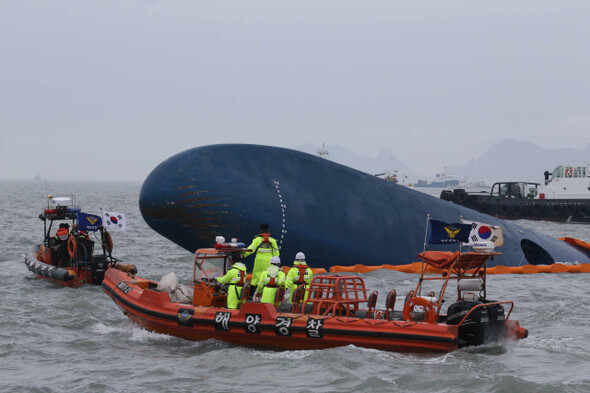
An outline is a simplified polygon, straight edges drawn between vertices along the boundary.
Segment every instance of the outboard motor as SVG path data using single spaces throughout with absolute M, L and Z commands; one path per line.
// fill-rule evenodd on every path
M 459 328 L 458 331 L 458 337 L 463 341 L 459 343 L 460 347 L 468 345 L 480 345 L 485 342 L 486 336 L 486 332 L 489 326 L 489 322 L 488 311 L 486 307 L 480 307 L 472 312 L 469 316 Z M 458 325 L 472 307 L 483 303 L 479 301 L 471 301 L 463 300 L 449 306 L 447 314 L 447 325 Z
M 485 339 L 486 342 L 491 341 L 495 341 L 500 338 L 505 336 L 505 310 L 501 304 L 494 304 L 484 307 L 487 309 L 489 322 L 489 327 Z M 497 302 L 494 300 L 484 300 L 483 303 L 492 303 Z
M 97 256 L 93 256 L 91 261 L 86 264 L 90 266 L 92 277 L 92 283 L 100 283 L 104 280 L 104 276 L 107 269 L 109 265 L 109 261 L 108 261 L 106 256 L 100 255 Z

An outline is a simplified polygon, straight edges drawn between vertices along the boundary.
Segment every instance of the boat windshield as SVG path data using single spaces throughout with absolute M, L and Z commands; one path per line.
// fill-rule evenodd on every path
M 496 197 L 507 198 L 512 198 L 516 199 L 523 198 L 527 198 L 531 199 L 536 197 L 538 191 L 537 189 L 538 183 L 516 182 L 509 182 L 507 183 L 495 183 L 492 187 L 491 195 Z
M 223 276 L 227 270 L 229 263 L 228 256 L 224 254 L 197 254 L 195 258 L 194 271 L 194 280 L 198 281 L 204 278 L 208 279 L 212 279 Z

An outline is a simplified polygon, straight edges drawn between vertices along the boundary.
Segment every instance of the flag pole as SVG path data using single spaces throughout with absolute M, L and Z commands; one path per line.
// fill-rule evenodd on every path
M 426 249 L 427 241 L 427 235 L 430 217 L 430 213 L 427 213 L 426 223 L 424 240 L 423 247 L 423 256 L 422 260 L 421 269 L 420 283 L 418 296 L 422 295 L 421 294 L 422 282 L 424 270 L 424 253 Z
M 459 242 L 459 251 L 461 254 L 462 250 L 462 242 Z M 463 218 L 462 213 L 460 216 L 461 224 L 463 224 Z

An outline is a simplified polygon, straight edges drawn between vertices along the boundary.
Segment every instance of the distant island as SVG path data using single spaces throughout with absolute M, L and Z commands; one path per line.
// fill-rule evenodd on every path
M 485 187 L 499 181 L 517 181 L 542 182 L 545 170 L 552 171 L 558 164 L 571 163 L 590 164 L 590 143 L 580 149 L 567 148 L 557 149 L 550 149 L 542 148 L 533 143 L 511 139 L 507 139 L 493 145 L 477 159 L 469 160 L 465 165 L 454 165 L 450 163 L 444 169 L 446 175 L 455 179 L 461 186 L 472 187 Z M 370 174 L 376 175 L 386 173 L 395 174 L 398 180 L 403 180 L 404 184 L 416 184 L 420 181 L 430 182 L 436 181 L 437 175 L 442 173 L 440 168 L 432 168 L 432 173 L 419 174 L 397 158 L 392 150 L 387 148 L 381 148 L 377 153 L 377 157 L 368 157 L 359 155 L 341 146 L 325 144 L 320 146 L 312 144 L 304 144 L 293 149 L 315 155 L 321 147 L 330 153 L 325 157 L 333 161 Z

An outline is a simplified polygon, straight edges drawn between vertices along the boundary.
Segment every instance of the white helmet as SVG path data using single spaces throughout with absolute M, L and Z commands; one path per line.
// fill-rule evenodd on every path
M 305 256 L 303 252 L 298 252 L 296 255 L 295 259 L 298 260 L 305 260 Z
M 279 265 L 281 264 L 281 260 L 280 259 L 278 256 L 273 256 L 270 261 L 271 264 L 275 265 Z

